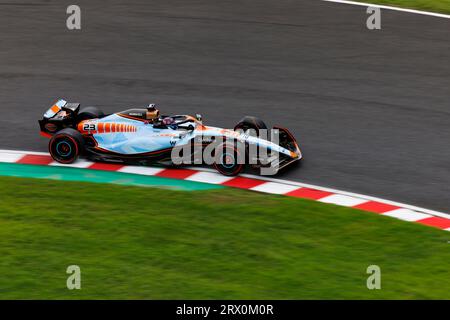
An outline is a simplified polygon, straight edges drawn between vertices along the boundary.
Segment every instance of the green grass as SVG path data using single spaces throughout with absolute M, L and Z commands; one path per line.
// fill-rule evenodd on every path
M 187 192 L 148 188 L 1 177 L 0 185 L 0 299 L 7 299 L 211 299 L 347 299 L 411 299 L 450 298 L 450 233 L 443 231 L 374 214 L 305 200 L 260 194 L 241 190 L 229 189 Z M 373 264 L 380 265 L 382 273 L 382 290 L 366 289 L 366 268 Z M 69 291 L 66 287 L 66 268 L 70 265 L 80 265 L 82 277 L 82 289 Z
M 400 7 L 404 8 L 415 9 L 433 12 L 450 14 L 450 0 L 358 0 L 356 1 L 377 4 L 388 5 Z

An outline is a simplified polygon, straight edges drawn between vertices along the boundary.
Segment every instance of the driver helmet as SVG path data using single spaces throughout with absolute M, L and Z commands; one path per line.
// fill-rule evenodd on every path
M 147 120 L 155 120 L 159 118 L 160 114 L 159 110 L 156 108 L 156 104 L 152 104 L 154 103 L 150 104 L 149 104 L 147 108 L 146 117 Z
M 162 123 L 165 125 L 171 125 L 175 122 L 174 118 L 170 117 L 165 117 L 167 118 L 162 119 Z

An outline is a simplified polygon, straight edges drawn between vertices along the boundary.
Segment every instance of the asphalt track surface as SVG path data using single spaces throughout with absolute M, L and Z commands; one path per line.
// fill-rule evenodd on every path
M 82 10 L 82 31 L 66 30 L 66 8 L 72 1 L 0 1 L 0 149 L 47 151 L 47 141 L 39 136 L 37 122 L 47 108 L 59 97 L 85 105 L 98 105 L 108 113 L 156 101 L 165 113 L 201 113 L 206 124 L 231 127 L 244 115 L 257 115 L 271 125 L 278 124 L 289 128 L 298 138 L 306 158 L 302 167 L 282 173 L 277 177 L 361 193 L 444 211 L 450 211 L 450 20 L 398 12 L 382 11 L 382 31 L 368 31 L 365 26 L 365 8 L 318 1 L 258 0 L 248 1 L 186 0 L 76 1 Z

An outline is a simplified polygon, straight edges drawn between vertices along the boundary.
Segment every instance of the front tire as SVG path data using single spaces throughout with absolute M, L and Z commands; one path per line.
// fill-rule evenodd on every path
M 240 150 L 235 144 L 227 143 L 222 143 L 217 149 L 217 153 L 215 156 L 215 161 L 214 166 L 217 171 L 222 174 L 226 176 L 235 176 L 242 172 L 245 166 L 245 154 L 241 153 L 245 150 Z
M 83 136 L 77 131 L 71 128 L 67 128 L 60 131 L 54 135 L 51 139 L 49 143 L 49 150 L 50 154 L 54 160 L 60 163 L 65 164 L 70 164 L 76 161 L 81 153 L 83 152 L 84 147 L 84 143 Z
M 236 131 L 240 130 L 246 133 L 248 132 L 248 130 L 254 131 L 258 136 L 261 129 L 266 130 L 268 129 L 265 123 L 260 119 L 256 117 L 249 116 L 245 116 L 245 117 L 241 119 L 235 127 L 234 130 Z

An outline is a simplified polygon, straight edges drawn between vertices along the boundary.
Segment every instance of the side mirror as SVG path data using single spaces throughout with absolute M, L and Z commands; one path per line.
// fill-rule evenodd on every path
M 200 114 L 196 114 L 196 119 L 200 122 L 202 122 L 202 115 Z

